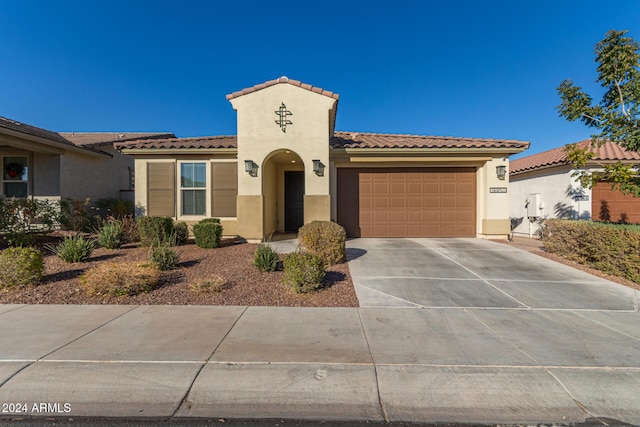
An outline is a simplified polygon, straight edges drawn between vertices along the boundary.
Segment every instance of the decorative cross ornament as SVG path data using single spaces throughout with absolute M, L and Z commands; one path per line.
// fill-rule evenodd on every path
M 282 103 L 278 110 L 275 111 L 275 113 L 279 118 L 275 122 L 281 129 L 282 131 L 286 133 L 286 126 L 294 124 L 287 118 L 293 114 L 289 111 L 284 103 Z

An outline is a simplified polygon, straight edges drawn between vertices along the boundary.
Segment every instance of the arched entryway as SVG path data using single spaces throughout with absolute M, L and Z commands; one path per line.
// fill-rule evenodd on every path
M 304 224 L 304 196 L 305 192 L 304 163 L 298 154 L 290 150 L 283 149 L 272 152 L 264 161 L 262 167 L 262 183 L 264 206 L 264 230 L 266 239 L 276 232 L 297 232 L 298 228 Z

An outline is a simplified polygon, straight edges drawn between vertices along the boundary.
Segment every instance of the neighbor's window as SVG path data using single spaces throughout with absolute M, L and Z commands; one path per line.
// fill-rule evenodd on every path
M 26 156 L 8 156 L 3 158 L 3 192 L 6 197 L 15 197 L 22 198 L 28 196 L 28 160 Z
M 182 198 L 181 215 L 187 215 L 202 216 L 206 215 L 206 163 L 202 162 L 194 163 L 186 163 L 181 163 L 180 171 L 181 175 L 181 200 Z

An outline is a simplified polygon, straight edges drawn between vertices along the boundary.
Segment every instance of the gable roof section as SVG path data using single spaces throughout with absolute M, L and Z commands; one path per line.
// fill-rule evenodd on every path
M 313 86 L 309 84 L 302 83 L 301 81 L 290 79 L 283 75 L 282 77 L 249 87 L 226 95 L 226 99 L 229 100 L 251 93 L 258 91 L 277 84 L 290 84 L 310 91 L 316 93 L 338 100 L 339 99 L 339 95 L 330 91 L 325 90 L 321 88 Z
M 510 174 L 513 175 L 554 166 L 569 165 L 564 148 L 564 146 L 540 153 L 514 160 L 510 162 Z M 596 153 L 591 161 L 612 162 L 620 161 L 625 162 L 636 162 L 640 161 L 640 153 L 628 151 L 619 145 L 608 141 L 600 147 L 592 148 Z M 580 149 L 591 147 L 591 138 L 577 143 Z
M 373 149 L 380 148 L 447 148 L 455 149 L 462 148 L 479 148 L 515 149 L 519 152 L 529 147 L 529 142 L 513 140 L 505 140 L 474 138 L 448 137 L 436 136 L 393 134 L 366 133 L 354 132 L 335 132 L 334 136 L 331 141 L 331 148 L 348 149 L 354 148 L 358 149 L 367 148 Z
M 81 147 L 74 144 L 58 133 L 23 123 L 0 116 L 0 131 L 9 135 L 18 136 L 29 140 L 33 143 L 38 143 L 68 150 L 94 156 L 105 157 L 112 157 L 108 153 L 93 149 L 90 147 Z
M 55 132 L 33 126 L 0 116 L 0 127 L 3 128 L 15 131 L 28 135 L 33 136 L 68 145 L 72 145 L 70 141 L 69 141 L 59 134 Z
M 77 146 L 95 148 L 95 147 L 111 145 L 115 143 L 130 141 L 146 140 L 151 139 L 159 139 L 176 138 L 175 134 L 168 132 L 60 132 L 59 134 Z
M 393 134 L 384 134 L 353 132 L 335 132 L 330 142 L 330 147 L 336 149 L 349 149 L 420 148 L 474 149 L 491 148 L 519 151 L 526 149 L 530 144 L 524 141 L 468 138 L 425 136 Z M 149 149 L 232 149 L 237 148 L 237 136 L 210 136 L 208 137 L 184 138 L 164 138 L 140 140 L 125 142 L 118 142 L 114 145 L 119 149 L 134 149 L 138 150 Z

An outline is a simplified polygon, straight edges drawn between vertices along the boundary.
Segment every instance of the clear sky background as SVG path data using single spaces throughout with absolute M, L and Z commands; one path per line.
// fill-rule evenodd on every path
M 336 130 L 529 140 L 532 147 L 522 155 L 532 154 L 588 138 L 593 131 L 578 122 L 570 123 L 559 117 L 554 107 L 560 102 L 555 89 L 564 78 L 571 78 L 595 98 L 603 92 L 597 85 L 593 48 L 609 29 L 630 29 L 630 35 L 640 42 L 640 0 L 592 1 L 474 1 L 362 0 L 283 1 L 43 0 L 0 0 L 0 115 L 54 131 L 173 131 L 178 137 L 236 134 L 236 114 L 224 95 L 284 75 L 340 94 Z

